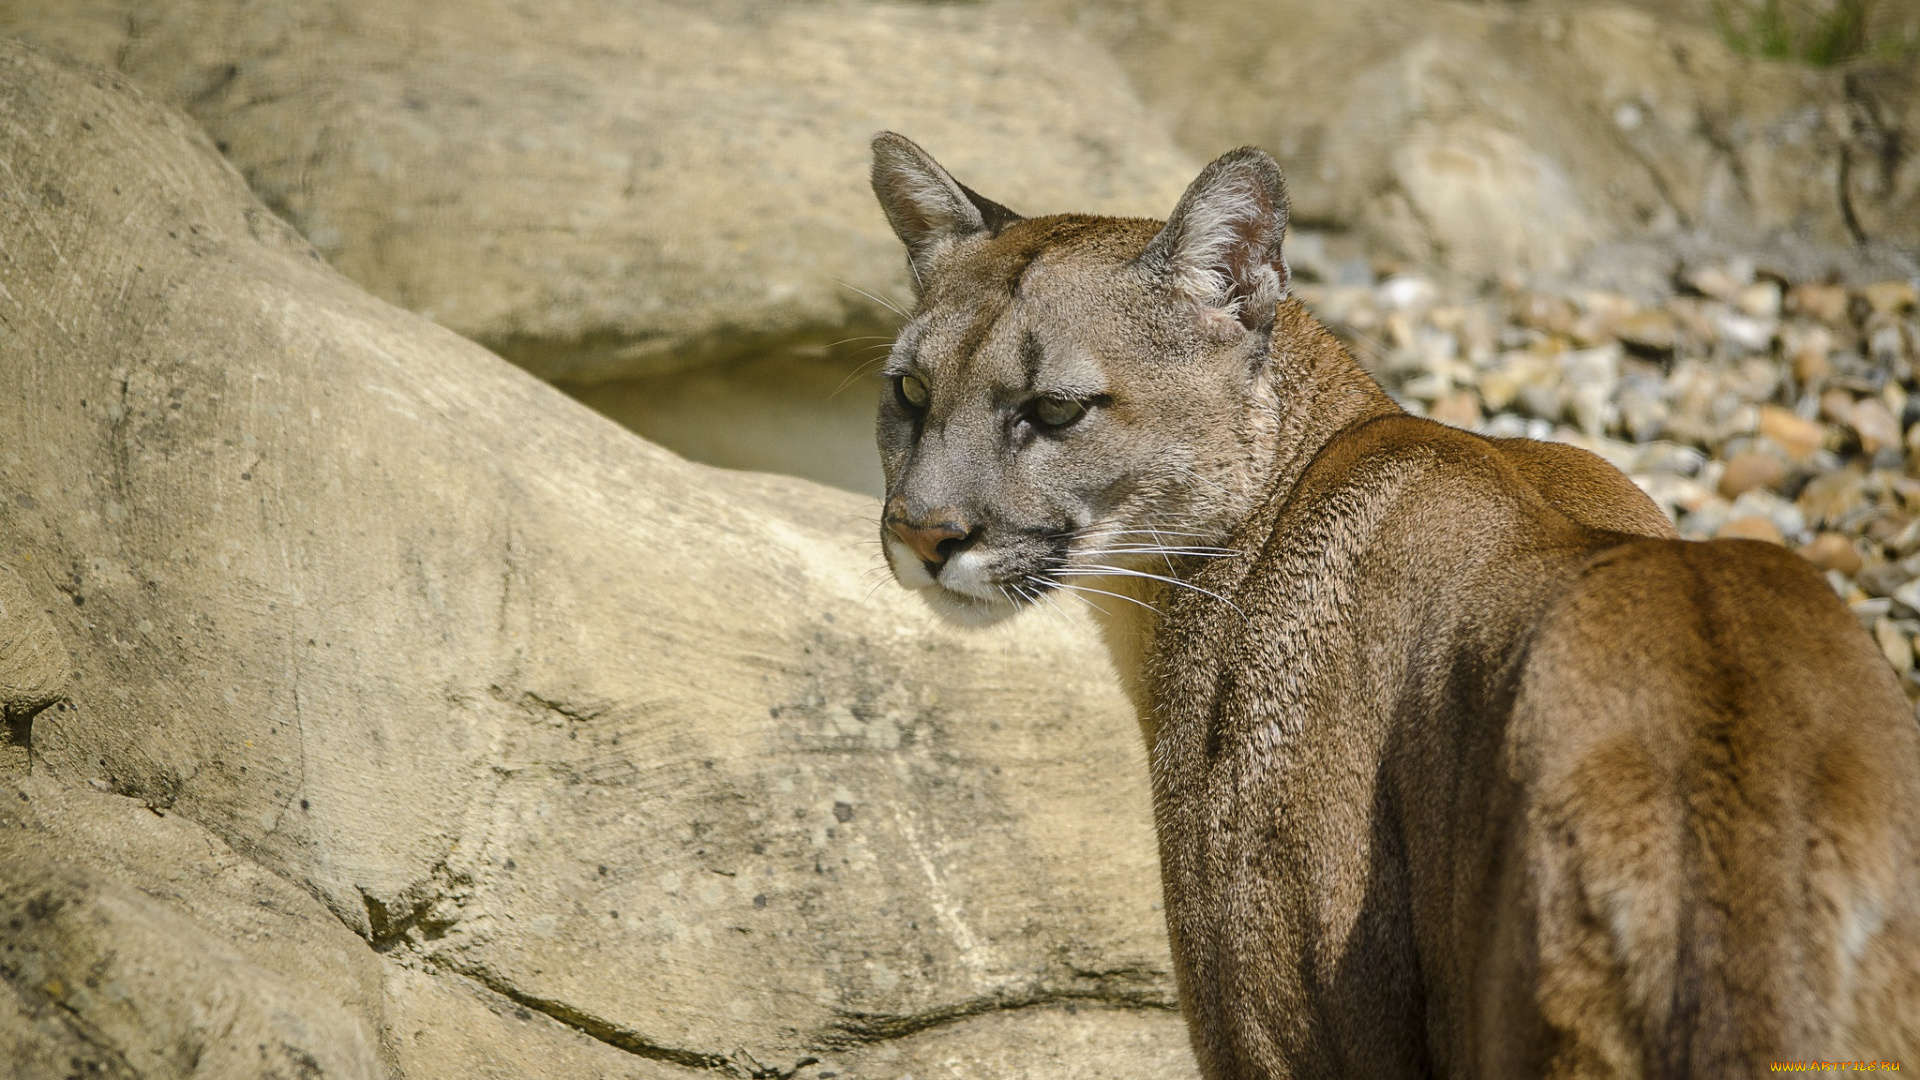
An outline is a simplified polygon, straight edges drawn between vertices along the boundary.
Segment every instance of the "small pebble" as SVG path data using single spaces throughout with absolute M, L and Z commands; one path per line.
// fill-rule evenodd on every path
M 1649 351 L 1665 353 L 1673 351 L 1678 340 L 1679 326 L 1673 315 L 1660 309 L 1640 309 L 1613 322 L 1613 331 L 1620 340 Z
M 1800 550 L 1800 554 L 1814 564 L 1824 570 L 1836 571 L 1850 578 L 1859 572 L 1863 562 L 1853 542 L 1846 535 L 1830 532 L 1822 532 Z
M 1786 307 L 1791 311 L 1807 316 L 1832 326 L 1839 326 L 1847 321 L 1850 298 L 1848 291 L 1840 285 L 1802 284 L 1794 287 L 1788 294 Z
M 1752 489 L 1777 487 L 1787 476 L 1787 466 L 1774 455 L 1755 451 L 1746 451 L 1734 455 L 1726 461 L 1718 486 L 1721 493 L 1731 500 Z
M 1770 280 L 1741 288 L 1733 298 L 1735 305 L 1746 314 L 1758 319 L 1776 319 L 1781 311 L 1782 296 L 1778 285 Z
M 1912 669 L 1914 657 L 1911 640 L 1890 618 L 1882 617 L 1875 620 L 1873 627 L 1874 636 L 1882 652 L 1898 674 L 1903 676 Z
M 1870 456 L 1884 448 L 1900 446 L 1902 439 L 1900 425 L 1881 398 L 1867 397 L 1855 402 L 1848 413 L 1847 421 L 1860 438 L 1864 452 Z
M 1785 540 L 1779 528 L 1767 516 L 1747 515 L 1728 519 L 1715 534 L 1719 539 L 1744 539 L 1759 540 L 1777 544 L 1784 544 Z
M 1885 281 L 1866 286 L 1860 292 L 1873 312 L 1883 314 L 1899 314 L 1920 304 L 1920 292 L 1913 283 L 1902 281 Z
M 1806 458 L 1821 448 L 1826 436 L 1826 429 L 1815 421 L 1804 419 L 1785 409 L 1775 405 L 1761 405 L 1758 411 L 1758 430 L 1776 441 L 1794 458 Z
M 1435 401 L 1428 414 L 1430 418 L 1454 426 L 1471 430 L 1481 424 L 1482 418 L 1478 395 L 1470 390 L 1462 390 L 1444 396 Z

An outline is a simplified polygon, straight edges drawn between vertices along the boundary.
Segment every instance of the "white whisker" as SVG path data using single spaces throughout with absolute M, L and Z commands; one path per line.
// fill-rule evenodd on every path
M 858 288 L 842 280 L 837 283 L 879 304 L 898 315 L 903 319 L 910 318 L 909 314 L 893 303 Z
M 851 371 L 828 397 L 835 397 L 874 367 L 884 364 L 888 358 L 887 354 L 864 362 Z
M 1177 578 L 1140 571 L 1110 566 L 1090 564 L 1076 564 L 1052 570 L 1051 574 L 1057 576 L 1105 576 L 1111 574 L 1154 580 L 1191 590 L 1214 599 L 1225 605 L 1245 619 L 1244 613 L 1230 601 L 1216 593 Z
M 1135 598 L 1087 586 L 1075 585 L 1056 580 L 1051 580 L 1052 587 L 1078 592 L 1092 593 L 1111 597 L 1133 603 L 1150 611 L 1159 612 L 1153 606 Z

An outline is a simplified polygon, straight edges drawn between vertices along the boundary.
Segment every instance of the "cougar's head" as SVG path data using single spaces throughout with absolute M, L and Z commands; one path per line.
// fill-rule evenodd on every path
M 1264 437 L 1270 337 L 1289 275 L 1280 250 L 1288 213 L 1284 182 L 1272 158 L 1257 149 L 1236 150 L 1211 163 L 1186 191 L 1167 222 L 1065 215 L 1027 219 L 961 185 L 917 145 L 897 134 L 875 137 L 872 187 L 906 249 L 918 301 L 887 359 L 877 435 L 888 488 L 881 537 L 893 574 L 944 614 L 972 624 L 996 621 L 1053 590 L 1100 589 L 1112 575 L 1168 574 L 1175 560 L 1210 555 L 1251 507 Z

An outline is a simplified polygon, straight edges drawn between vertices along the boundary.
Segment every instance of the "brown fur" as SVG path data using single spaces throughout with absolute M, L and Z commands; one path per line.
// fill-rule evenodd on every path
M 1103 598 L 1100 618 L 1148 740 L 1168 918 L 1182 1000 L 1204 1075 L 1227 1078 L 1388 1076 L 1723 1077 L 1758 1075 L 1772 1059 L 1920 1060 L 1920 729 L 1874 644 L 1810 566 L 1780 548 L 1748 541 L 1685 543 L 1627 478 L 1581 450 L 1520 440 L 1491 440 L 1403 414 L 1296 301 L 1246 305 L 1284 279 L 1284 189 L 1264 155 L 1242 150 L 1208 167 L 1165 228 L 1081 218 L 980 224 L 900 145 L 877 146 L 876 191 L 885 164 L 934 193 L 933 233 L 905 232 L 924 293 L 890 371 L 928 387 L 925 408 L 890 399 L 880 422 L 892 524 L 951 526 L 954 543 L 918 567 L 887 532 L 895 573 L 949 612 L 977 619 L 1089 579 L 1152 610 Z M 1084 417 L 1056 430 L 1021 419 L 1032 400 L 1094 386 Z M 1188 553 L 1117 551 L 1121 527 L 1178 530 Z M 1017 588 L 998 606 L 980 583 Z

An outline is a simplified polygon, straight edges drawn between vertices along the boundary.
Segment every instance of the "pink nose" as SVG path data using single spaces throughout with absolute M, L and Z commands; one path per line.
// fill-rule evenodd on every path
M 971 532 L 958 518 L 959 514 L 951 509 L 935 510 L 917 521 L 908 520 L 903 508 L 897 504 L 889 505 L 886 519 L 887 529 L 910 548 L 924 563 L 936 566 L 944 562 L 953 551 L 953 542 L 964 539 Z

